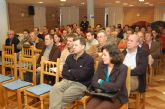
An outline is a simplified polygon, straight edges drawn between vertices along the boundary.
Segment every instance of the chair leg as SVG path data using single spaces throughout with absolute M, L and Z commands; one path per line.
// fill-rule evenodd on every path
M 17 90 L 17 97 L 18 109 L 22 109 L 22 100 L 21 91 Z
M 42 99 L 40 99 L 41 105 L 41 109 L 44 109 L 44 100 Z
M 136 109 L 139 109 L 140 101 L 140 97 L 139 93 L 136 97 Z
M 4 101 L 5 109 L 8 109 L 8 93 L 6 88 L 3 88 L 4 96 Z
M 28 105 L 27 96 L 26 91 L 24 94 L 24 99 L 25 109 L 27 109 Z

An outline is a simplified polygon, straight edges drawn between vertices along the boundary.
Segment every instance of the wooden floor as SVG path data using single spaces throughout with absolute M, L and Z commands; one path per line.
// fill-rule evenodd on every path
M 146 105 L 145 109 L 165 109 L 165 62 L 161 64 L 160 67 L 159 74 L 157 74 L 154 78 L 152 83 L 148 86 L 146 96 Z M 17 109 L 17 105 L 16 102 L 13 102 L 9 104 L 10 108 L 11 109 Z M 16 101 L 15 99 L 14 101 Z M 1 109 L 1 106 L 0 108 Z

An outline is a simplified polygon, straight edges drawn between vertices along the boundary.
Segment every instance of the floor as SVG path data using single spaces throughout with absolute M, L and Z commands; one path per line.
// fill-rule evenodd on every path
M 163 62 L 160 66 L 159 73 L 153 78 L 153 82 L 148 86 L 146 94 L 146 102 L 145 109 L 165 109 L 165 69 L 164 64 L 165 66 L 165 60 L 164 63 Z M 9 104 L 10 108 L 11 109 L 17 109 L 17 104 L 14 102 L 13 102 Z M 14 101 L 16 101 L 15 99 Z M 1 106 L 0 108 L 1 109 Z

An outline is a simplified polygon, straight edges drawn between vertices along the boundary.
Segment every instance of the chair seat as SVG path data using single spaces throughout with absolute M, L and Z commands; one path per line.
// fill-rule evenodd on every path
M 16 81 L 11 82 L 3 85 L 4 87 L 10 90 L 16 90 L 27 86 L 32 85 L 32 83 L 20 80 L 16 80 Z
M 12 79 L 13 78 L 8 76 L 2 75 L 0 73 L 0 82 L 4 82 Z
M 52 87 L 51 85 L 45 84 L 41 84 L 36 86 L 35 86 L 27 89 L 27 91 L 32 93 L 38 96 L 44 94 L 48 92 L 50 92 L 50 91 Z

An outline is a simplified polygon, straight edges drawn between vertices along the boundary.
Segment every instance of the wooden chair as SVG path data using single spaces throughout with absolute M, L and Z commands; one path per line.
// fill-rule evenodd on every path
M 2 50 L 3 53 L 4 51 L 4 54 L 9 54 L 13 55 L 14 53 L 14 44 L 11 45 L 13 46 L 9 46 L 3 45 Z
M 2 85 L 9 82 L 16 80 L 18 78 L 17 76 L 17 72 L 16 61 L 17 63 L 16 58 L 16 53 L 12 54 L 14 55 L 9 54 L 5 54 L 3 50 L 2 53 L 2 73 L 3 75 L 0 74 L 0 96 L 1 94 L 0 101 L 0 107 L 4 108 L 4 99 L 3 92 L 4 94 Z M 10 75 L 11 76 L 7 76 L 6 71 L 7 67 L 8 68 L 12 71 Z
M 23 92 L 24 90 L 32 85 L 35 85 L 36 83 L 36 57 L 34 56 L 31 58 L 29 58 L 21 56 L 19 62 L 19 71 L 20 79 L 10 82 L 9 82 L 5 84 L 3 84 L 4 99 L 5 108 L 8 109 L 8 100 L 9 102 L 8 92 L 15 93 L 17 98 L 18 108 L 18 109 L 22 109 L 23 108 L 22 103 L 23 99 L 22 101 Z M 32 73 L 33 77 L 32 78 L 32 83 L 24 81 L 24 74 L 26 73 L 28 72 Z
M 25 102 L 25 109 L 37 109 L 36 105 L 40 103 L 40 107 L 41 109 L 45 109 L 44 106 L 44 100 L 48 98 L 49 97 L 49 93 L 52 87 L 53 86 L 47 85 L 49 84 L 44 84 L 44 75 L 48 75 L 56 77 L 55 78 L 56 82 L 59 82 L 60 65 L 59 59 L 57 59 L 57 62 L 45 61 L 42 56 L 41 63 L 41 67 L 40 82 L 41 84 L 30 88 L 24 91 L 24 96 L 25 94 L 24 98 Z M 28 103 L 29 99 L 28 101 L 28 97 L 35 98 L 37 98 L 41 101 L 36 103 L 30 104 Z
M 25 48 L 23 47 L 21 52 L 21 56 L 26 57 L 30 57 L 30 59 L 33 55 L 34 57 L 34 47 L 32 46 L 29 48 Z

